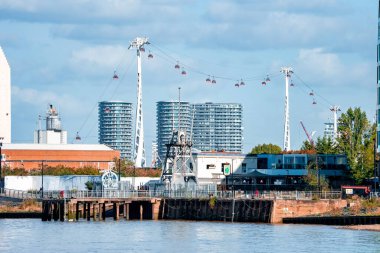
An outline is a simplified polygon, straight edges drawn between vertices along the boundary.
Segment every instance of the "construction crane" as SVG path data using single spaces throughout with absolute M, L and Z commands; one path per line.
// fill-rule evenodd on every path
M 309 134 L 304 125 L 302 121 L 300 121 L 300 123 L 309 141 L 313 148 L 315 147 L 314 144 L 314 140 L 313 142 L 312 136 L 313 136 L 315 132 L 314 132 L 311 134 Z

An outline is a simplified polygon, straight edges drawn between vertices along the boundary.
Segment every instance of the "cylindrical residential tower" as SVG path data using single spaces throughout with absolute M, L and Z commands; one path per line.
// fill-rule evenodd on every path
M 133 158 L 132 131 L 132 104 L 130 103 L 119 101 L 103 101 L 99 103 L 98 107 L 99 127 L 99 144 L 105 144 L 112 148 L 120 151 L 120 158 L 132 160 Z

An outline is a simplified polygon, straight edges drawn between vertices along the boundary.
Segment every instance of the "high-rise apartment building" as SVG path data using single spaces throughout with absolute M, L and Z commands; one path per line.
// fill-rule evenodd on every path
M 189 137 L 192 132 L 192 138 L 193 148 L 203 151 L 223 150 L 230 152 L 243 152 L 242 106 L 236 103 L 206 103 L 190 104 L 187 102 L 181 102 L 181 113 L 179 113 L 179 102 L 164 102 L 162 101 L 157 103 L 157 135 L 158 153 L 162 161 L 164 161 L 167 149 L 165 144 L 169 144 L 173 129 L 177 129 L 180 121 L 181 128 L 186 130 Z
M 120 158 L 132 160 L 133 158 L 132 132 L 133 127 L 132 122 L 132 104 L 130 103 L 118 101 L 103 101 L 98 103 L 99 135 L 99 143 L 104 144 L 112 148 L 120 151 Z
M 243 152 L 242 110 L 241 104 L 235 103 L 199 103 L 191 105 L 194 111 L 193 132 L 193 147 L 202 151 L 218 151 L 222 150 L 230 152 Z
M 5 143 L 11 143 L 11 80 L 10 67 L 8 63 L 4 53 L 0 46 L 0 142 Z
M 166 144 L 168 144 L 172 137 L 173 129 L 177 129 L 180 128 L 186 131 L 189 136 L 191 125 L 191 117 L 190 104 L 187 102 L 169 102 L 161 101 L 157 103 L 157 111 L 156 109 L 157 116 L 156 120 L 157 138 L 157 147 L 159 159 L 160 161 L 164 162 L 167 150 Z

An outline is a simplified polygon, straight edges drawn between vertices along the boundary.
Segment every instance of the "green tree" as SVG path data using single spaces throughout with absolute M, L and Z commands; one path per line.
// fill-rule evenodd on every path
M 349 108 L 346 113 L 343 113 L 339 119 L 338 130 L 338 136 L 337 140 L 338 144 L 338 150 L 347 155 L 348 163 L 351 169 L 351 175 L 357 184 L 361 184 L 363 180 L 372 176 L 373 172 L 373 150 L 375 131 L 375 126 L 371 126 L 367 118 L 366 113 L 359 108 Z
M 264 153 L 271 154 L 278 154 L 282 152 L 282 148 L 277 145 L 273 144 L 261 144 L 256 146 L 251 150 L 251 154 L 260 154 Z
M 329 184 L 328 180 L 324 177 L 318 174 L 319 172 L 316 164 L 316 160 L 314 160 L 307 166 L 308 172 L 306 176 L 304 179 L 305 183 L 307 183 L 309 189 L 312 190 L 328 190 L 329 188 Z M 318 162 L 320 161 L 318 158 Z
M 307 153 L 315 153 L 315 147 L 311 144 L 309 140 L 305 140 L 302 145 L 300 149 L 302 151 L 307 151 Z
M 325 137 L 318 137 L 315 145 L 318 154 L 336 154 L 340 152 L 338 152 L 337 143 L 333 141 L 330 137 Z

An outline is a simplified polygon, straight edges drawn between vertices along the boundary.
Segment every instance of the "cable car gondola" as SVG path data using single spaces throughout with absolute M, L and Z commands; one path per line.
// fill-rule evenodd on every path
M 180 69 L 180 66 L 178 60 L 175 66 L 174 65 L 175 69 Z
M 153 59 L 153 55 L 149 50 L 148 59 Z
M 79 137 L 79 132 L 77 132 L 75 139 L 75 140 L 80 141 L 81 139 L 80 135 Z
M 119 78 L 117 74 L 116 75 L 116 71 L 114 71 L 113 79 L 115 79 L 115 80 Z

